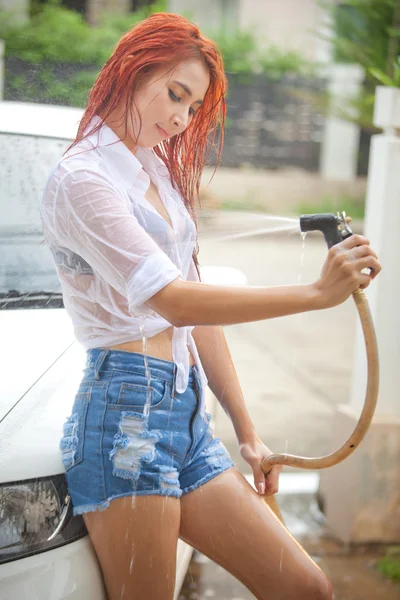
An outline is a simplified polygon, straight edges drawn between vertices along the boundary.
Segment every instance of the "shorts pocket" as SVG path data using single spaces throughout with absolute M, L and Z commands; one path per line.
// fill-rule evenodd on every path
M 84 437 L 87 411 L 90 399 L 90 392 L 82 392 L 76 394 L 71 416 L 68 417 L 63 426 L 63 436 L 60 442 L 60 448 L 62 455 L 62 461 L 66 472 L 78 464 L 83 461 Z
M 118 409 L 129 410 L 139 413 L 143 413 L 146 403 L 150 403 L 151 410 L 155 410 L 161 407 L 169 396 L 169 385 L 166 381 L 151 379 L 150 385 L 146 384 L 144 378 L 140 377 L 137 382 L 133 381 L 121 380 L 121 374 L 116 373 L 110 383 L 107 394 L 107 407 L 113 409 Z

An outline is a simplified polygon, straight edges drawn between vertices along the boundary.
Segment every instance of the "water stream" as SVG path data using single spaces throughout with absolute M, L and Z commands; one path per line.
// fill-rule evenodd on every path
M 271 215 L 256 214 L 250 213 L 249 215 L 247 212 L 244 216 L 244 222 L 249 225 L 253 225 L 253 222 L 257 224 L 266 223 L 263 227 L 253 228 L 247 231 L 232 232 L 218 237 L 218 242 L 222 242 L 240 238 L 251 237 L 273 233 L 285 232 L 294 234 L 296 233 L 300 233 L 300 222 L 298 218 L 282 217 Z M 229 221 L 229 215 L 225 221 L 225 226 Z

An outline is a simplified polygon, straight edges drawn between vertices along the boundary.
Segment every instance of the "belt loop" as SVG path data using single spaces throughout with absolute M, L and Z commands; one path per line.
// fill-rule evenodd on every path
M 200 406 L 199 410 L 201 415 L 204 416 L 205 406 L 205 391 L 203 387 L 201 378 L 199 370 L 196 364 L 195 366 L 194 364 L 193 369 L 195 386 L 197 399 Z
M 177 368 L 177 366 L 174 362 L 174 365 L 173 370 L 174 368 L 173 374 L 173 378 L 171 394 L 171 398 L 173 399 L 175 398 L 176 386 Z
M 193 369 L 195 384 L 199 399 L 201 399 L 202 393 L 202 385 L 199 373 L 196 364 L 195 366 L 194 364 Z
M 100 375 L 99 374 L 104 361 L 107 356 L 109 352 L 109 349 L 105 349 L 107 350 L 102 350 L 94 366 L 94 376 L 95 380 L 99 380 L 100 379 Z

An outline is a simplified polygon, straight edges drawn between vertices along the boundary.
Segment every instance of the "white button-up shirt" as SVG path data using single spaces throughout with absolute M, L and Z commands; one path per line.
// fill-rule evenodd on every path
M 192 257 L 196 239 L 196 228 L 178 192 L 173 188 L 167 168 L 151 149 L 139 148 L 135 156 L 106 124 L 102 123 L 99 130 L 74 146 L 60 161 L 48 179 L 41 204 L 41 213 L 44 235 L 53 255 L 63 294 L 64 306 L 72 320 L 76 338 L 85 349 L 110 346 L 151 337 L 170 327 L 171 323 L 150 308 L 146 303 L 152 296 L 178 277 L 194 281 L 198 280 Z M 189 347 L 199 369 L 204 392 L 207 382 L 192 334 L 193 327 L 173 328 L 172 355 L 177 368 L 176 377 L 176 390 L 181 393 L 187 388 L 189 370 Z M 172 228 L 145 197 L 151 179 L 155 185 L 172 224 Z M 91 121 L 86 131 L 102 120 L 96 116 Z

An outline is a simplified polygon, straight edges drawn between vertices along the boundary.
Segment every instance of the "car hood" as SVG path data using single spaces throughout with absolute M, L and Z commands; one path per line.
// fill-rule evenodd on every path
M 2 343 L 0 347 L 0 483 L 47 476 L 63 472 L 59 446 L 63 422 L 70 412 L 85 364 L 85 350 L 75 342 L 72 324 L 64 309 L 34 309 L 30 310 L 0 310 L 0 327 Z

